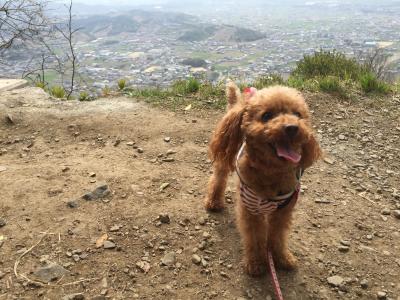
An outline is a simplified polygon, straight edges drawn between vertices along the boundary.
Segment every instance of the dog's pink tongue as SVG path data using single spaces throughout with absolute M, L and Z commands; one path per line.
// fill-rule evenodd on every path
M 278 156 L 292 162 L 293 163 L 297 163 L 300 161 L 301 157 L 301 155 L 291 149 L 290 148 L 290 147 L 277 146 L 276 148 Z

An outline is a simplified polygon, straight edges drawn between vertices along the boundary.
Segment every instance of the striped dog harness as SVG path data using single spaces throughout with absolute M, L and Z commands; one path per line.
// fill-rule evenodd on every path
M 289 204 L 292 200 L 296 201 L 298 197 L 300 189 L 300 179 L 302 175 L 302 169 L 300 169 L 296 175 L 298 181 L 294 190 L 286 194 L 277 196 L 272 198 L 262 198 L 257 195 L 243 180 L 240 173 L 238 162 L 243 153 L 245 143 L 243 143 L 238 153 L 236 160 L 236 171 L 240 180 L 240 195 L 244 205 L 249 212 L 254 215 L 267 215 L 276 210 L 284 207 Z

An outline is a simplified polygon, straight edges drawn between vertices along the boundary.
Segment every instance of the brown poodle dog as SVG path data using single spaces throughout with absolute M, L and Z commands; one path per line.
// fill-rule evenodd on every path
M 246 90 L 243 95 L 232 82 L 227 84 L 228 111 L 217 126 L 210 144 L 210 155 L 213 162 L 214 173 L 210 178 L 205 206 L 210 211 L 221 211 L 224 207 L 224 194 L 229 173 L 236 170 L 239 178 L 238 189 L 240 195 L 236 206 L 237 222 L 245 252 L 245 266 L 248 273 L 254 276 L 261 275 L 265 270 L 267 249 L 270 249 L 276 264 L 283 269 L 292 269 L 296 267 L 296 260 L 289 250 L 287 244 L 293 209 L 296 203 L 300 185 L 299 181 L 303 171 L 312 165 L 321 155 L 321 151 L 311 126 L 309 110 L 301 94 L 294 89 L 281 86 L 276 86 L 259 90 L 252 88 Z

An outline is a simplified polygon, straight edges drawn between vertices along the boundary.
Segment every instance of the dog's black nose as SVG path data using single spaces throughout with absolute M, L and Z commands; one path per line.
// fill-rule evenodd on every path
M 292 125 L 292 124 L 290 125 L 286 125 L 285 127 L 285 131 L 287 135 L 291 138 L 295 137 L 298 132 L 299 127 L 296 125 Z

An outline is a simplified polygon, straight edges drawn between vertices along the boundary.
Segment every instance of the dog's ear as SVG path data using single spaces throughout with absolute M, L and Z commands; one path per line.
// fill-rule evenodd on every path
M 316 141 L 315 134 L 311 133 L 307 142 L 303 145 L 302 150 L 302 158 L 300 163 L 303 170 L 310 167 L 314 162 L 321 158 L 322 154 L 322 151 L 317 140 Z
M 226 94 L 228 105 L 228 109 L 230 109 L 236 104 L 240 101 L 241 97 L 241 93 L 239 89 L 233 81 L 229 80 L 228 79 L 226 86 Z
M 236 106 L 229 110 L 223 118 L 218 124 L 215 131 L 210 144 L 210 156 L 212 160 L 228 167 L 230 171 L 234 171 L 234 165 L 235 157 L 238 152 L 240 147 L 243 142 L 243 133 L 241 128 L 241 124 L 244 111 L 244 107 L 240 105 L 236 105 Z

